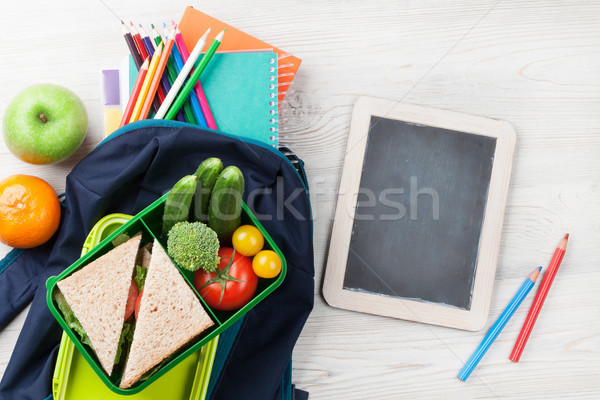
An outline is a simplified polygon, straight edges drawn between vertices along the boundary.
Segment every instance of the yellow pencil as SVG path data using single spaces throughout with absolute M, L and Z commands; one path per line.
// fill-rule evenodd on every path
M 138 120 L 140 116 L 145 100 L 148 94 L 153 77 L 157 69 L 163 48 L 161 43 L 157 48 L 153 56 L 141 89 L 132 114 L 131 118 L 129 122 L 134 122 Z

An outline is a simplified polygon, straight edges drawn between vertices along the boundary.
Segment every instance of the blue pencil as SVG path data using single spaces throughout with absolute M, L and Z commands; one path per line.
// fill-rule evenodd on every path
M 197 121 L 199 126 L 204 127 L 208 127 L 206 120 L 203 113 L 196 93 L 193 90 L 190 92 L 191 100 L 192 111 Z M 176 69 L 178 73 L 181 71 L 184 65 L 183 59 L 176 45 L 174 45 L 172 51 L 172 55 L 174 59 Z
M 458 374 L 458 378 L 465 382 L 472 372 L 515 312 L 534 285 L 542 268 L 541 266 L 528 277 L 505 309 L 488 332 L 478 347 Z

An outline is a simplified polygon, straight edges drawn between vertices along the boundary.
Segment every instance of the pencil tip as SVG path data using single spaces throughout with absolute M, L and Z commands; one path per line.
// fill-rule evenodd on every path
M 539 266 L 538 268 L 538 272 L 539 270 L 541 273 L 542 267 L 543 266 Z
M 564 238 L 565 238 L 567 241 L 569 237 L 569 233 L 567 233 Z
M 134 26 L 132 22 L 133 21 L 130 21 L 130 25 L 133 27 Z
M 155 29 L 155 27 L 152 23 L 151 25 L 151 28 L 154 29 Z
M 532 282 L 536 282 L 537 278 L 538 279 L 541 269 L 541 267 L 537 268 L 539 269 L 534 270 L 532 274 L 529 277 L 529 278 Z
M 121 19 L 121 24 L 125 25 L 124 24 L 124 21 L 122 20 Z

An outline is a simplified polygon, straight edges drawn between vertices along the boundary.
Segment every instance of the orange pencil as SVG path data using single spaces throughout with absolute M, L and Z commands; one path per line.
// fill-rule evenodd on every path
M 152 101 L 160 84 L 163 73 L 168 61 L 174 41 L 174 30 L 170 36 L 166 43 L 161 55 L 157 68 L 152 80 L 149 91 L 148 95 L 146 98 L 140 114 L 140 119 L 146 119 L 148 115 L 150 108 L 152 105 Z
M 143 82 L 148 71 L 149 62 L 149 58 L 146 58 L 144 62 L 141 66 L 139 71 L 127 105 L 124 111 L 122 119 L 120 123 L 120 127 L 121 127 L 128 123 L 129 120 L 133 111 L 134 106 L 141 90 Z
M 140 120 L 141 111 L 148 97 L 149 90 L 159 62 L 163 48 L 160 44 L 152 57 L 148 71 L 144 80 L 137 99 L 129 122 L 134 122 Z

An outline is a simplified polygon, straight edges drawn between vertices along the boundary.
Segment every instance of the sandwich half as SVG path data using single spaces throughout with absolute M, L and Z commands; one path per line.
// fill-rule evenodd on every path
M 109 376 L 112 372 L 123 327 L 126 306 L 141 239 L 141 235 L 137 235 L 57 283 L 57 286 L 88 336 L 92 346 L 102 366 Z
M 205 330 L 214 324 L 202 306 L 201 302 L 167 255 L 161 245 L 155 241 L 141 299 L 138 317 L 130 349 L 121 381 L 120 387 L 124 389 L 129 387 L 138 381 L 144 374 Z

